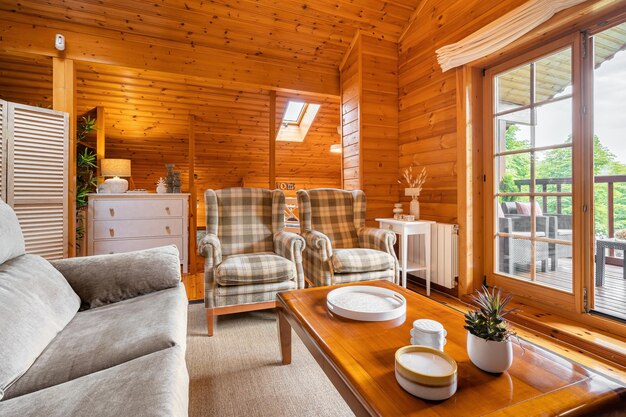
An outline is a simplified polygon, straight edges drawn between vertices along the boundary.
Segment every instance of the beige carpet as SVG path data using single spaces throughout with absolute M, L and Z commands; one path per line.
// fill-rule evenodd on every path
M 270 312 L 244 313 L 218 317 L 214 337 L 206 337 L 206 322 L 203 304 L 194 304 L 189 307 L 187 362 L 190 378 L 190 417 L 213 416 L 219 417 L 240 416 L 353 416 L 353 414 L 295 333 L 293 332 L 292 365 L 281 366 L 275 315 Z

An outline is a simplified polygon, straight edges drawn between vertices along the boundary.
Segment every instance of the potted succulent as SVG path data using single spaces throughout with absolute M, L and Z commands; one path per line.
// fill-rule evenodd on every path
M 505 309 L 513 297 L 510 295 L 503 296 L 500 290 L 495 288 L 490 290 L 483 286 L 481 291 L 477 291 L 477 294 L 472 296 L 473 301 L 478 305 L 479 309 L 465 314 L 465 318 L 467 334 L 467 349 L 470 360 L 479 368 L 485 371 L 493 373 L 501 373 L 505 371 L 512 365 L 513 353 L 511 336 L 515 336 L 504 317 L 515 309 Z

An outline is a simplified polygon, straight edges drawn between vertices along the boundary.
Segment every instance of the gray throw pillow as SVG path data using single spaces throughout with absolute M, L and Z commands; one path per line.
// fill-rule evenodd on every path
M 181 279 L 179 253 L 175 245 L 125 253 L 74 258 L 51 261 L 52 265 L 59 270 L 82 300 L 82 309 L 93 308 L 176 286 L 180 283 Z
M 0 201 L 0 264 L 21 255 L 25 254 L 25 244 L 20 225 L 16 216 L 12 208 L 1 200 Z
M 74 317 L 80 306 L 80 300 L 63 276 L 44 259 L 36 255 L 22 255 L 0 265 L 0 400 L 8 387 L 29 369 L 36 359 L 56 336 Z

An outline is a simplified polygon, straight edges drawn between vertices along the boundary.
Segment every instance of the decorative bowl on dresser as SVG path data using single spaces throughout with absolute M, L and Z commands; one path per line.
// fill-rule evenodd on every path
M 188 272 L 188 202 L 189 194 L 151 194 L 89 194 L 88 199 L 88 228 L 87 233 L 88 249 L 88 255 L 112 254 L 152 248 L 167 245 L 176 245 L 179 251 L 184 274 Z

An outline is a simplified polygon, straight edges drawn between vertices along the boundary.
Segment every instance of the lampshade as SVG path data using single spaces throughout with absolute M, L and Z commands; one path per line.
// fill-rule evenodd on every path
M 101 175 L 107 177 L 131 177 L 131 160 L 127 159 L 103 159 L 101 162 Z

